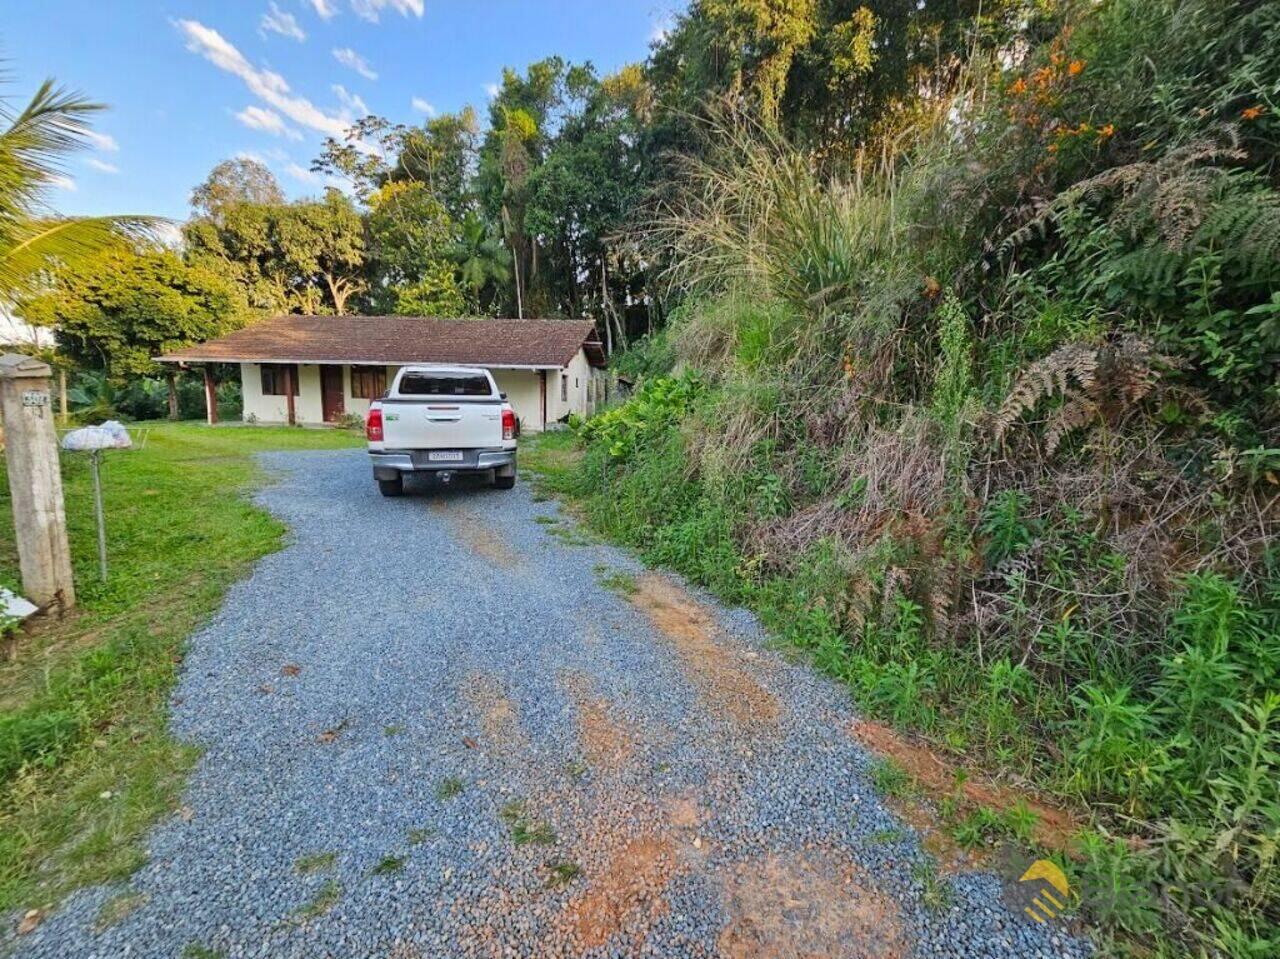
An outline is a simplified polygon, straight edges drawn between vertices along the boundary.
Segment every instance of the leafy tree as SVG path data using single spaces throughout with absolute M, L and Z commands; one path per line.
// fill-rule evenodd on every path
M 414 312 L 399 306 L 410 288 L 416 291 L 412 298 L 416 305 L 434 304 L 433 312 L 437 314 L 447 307 L 450 316 L 463 311 L 463 298 L 455 280 L 449 254 L 457 238 L 454 223 L 443 206 L 424 183 L 388 182 L 373 195 L 367 221 L 370 249 L 369 265 L 372 278 L 369 300 L 375 312 Z
M 81 365 L 102 369 L 115 384 L 164 372 L 153 356 L 221 335 L 243 324 L 245 317 L 244 302 L 232 284 L 214 271 L 186 263 L 174 252 L 149 248 L 140 249 L 118 242 L 79 262 L 74 268 L 63 270 L 47 289 L 24 304 L 24 318 L 36 325 L 54 328 L 61 350 Z M 168 371 L 171 415 L 176 415 L 176 392 L 173 372 Z
M 364 289 L 365 242 L 362 218 L 352 202 L 337 189 L 328 189 L 322 201 L 297 203 L 285 206 L 279 220 L 281 247 L 289 264 L 303 280 L 302 291 L 312 294 L 326 292 L 330 301 L 323 305 L 340 315 L 347 313 L 348 298 Z
M 455 221 L 461 221 L 473 205 L 470 180 L 476 160 L 478 131 L 478 121 L 474 109 L 469 106 L 455 114 L 445 114 L 428 120 L 423 127 L 406 130 L 400 146 L 398 157 L 389 175 L 392 181 L 424 184 Z
M 483 312 L 486 308 L 485 304 L 492 302 L 511 277 L 511 255 L 501 238 L 477 212 L 469 211 L 460 224 L 459 238 L 450 251 L 450 257 L 457 266 L 462 286 L 467 292 L 470 307 L 477 312 Z
M 415 283 L 394 288 L 395 303 L 392 312 L 401 315 L 418 316 L 455 317 L 466 313 L 466 303 L 456 281 L 453 268 L 448 262 L 437 261 L 430 264 Z
M 321 153 L 311 164 L 311 171 L 348 180 L 357 198 L 364 204 L 390 177 L 390 167 L 386 158 L 395 156 L 402 151 L 408 128 L 375 115 L 368 115 L 359 119 L 348 128 L 342 140 L 328 136 L 323 143 Z
M 250 158 L 238 157 L 220 162 L 214 167 L 204 181 L 192 190 L 190 203 L 197 215 L 219 220 L 229 205 L 246 203 L 266 205 L 283 203 L 285 198 L 273 174 L 264 164 Z
M 337 190 L 329 190 L 323 200 L 285 204 L 231 203 L 221 211 L 218 219 L 204 217 L 191 220 L 184 229 L 188 258 L 194 263 L 216 270 L 236 281 L 251 307 L 268 312 L 346 313 L 350 298 L 365 288 L 365 251 L 364 224 L 354 204 Z
M 13 307 L 25 297 L 39 291 L 54 269 L 79 264 L 93 257 L 97 251 L 127 235 L 144 235 L 158 222 L 152 217 L 60 217 L 44 208 L 45 193 L 60 178 L 59 165 L 66 156 L 85 145 L 89 129 L 88 120 L 103 107 L 77 94 L 57 87 L 47 79 L 23 109 L 11 113 L 6 99 L 0 98 L 0 119 L 9 124 L 0 133 L 0 307 Z

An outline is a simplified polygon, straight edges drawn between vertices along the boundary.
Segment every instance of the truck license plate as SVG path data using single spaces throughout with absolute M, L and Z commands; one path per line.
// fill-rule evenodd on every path
M 428 451 L 427 458 L 429 462 L 461 462 L 464 458 L 462 451 Z

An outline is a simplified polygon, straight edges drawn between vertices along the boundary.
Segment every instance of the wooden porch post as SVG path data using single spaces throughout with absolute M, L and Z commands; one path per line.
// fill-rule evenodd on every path
M 208 425 L 217 425 L 218 419 L 216 389 L 210 366 L 206 364 L 203 369 L 206 409 L 206 417 Z
M 539 370 L 540 388 L 541 422 L 541 428 L 544 432 L 547 427 L 547 377 L 545 369 Z
M 294 372 L 295 368 L 293 364 L 285 364 L 285 371 L 286 387 L 287 419 L 288 425 L 296 425 L 296 413 L 294 395 Z

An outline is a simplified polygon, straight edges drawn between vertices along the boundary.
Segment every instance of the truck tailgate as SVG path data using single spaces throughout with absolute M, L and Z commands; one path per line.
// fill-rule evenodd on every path
M 502 446 L 501 400 L 465 401 L 442 399 L 427 402 L 383 400 L 385 449 L 463 449 Z

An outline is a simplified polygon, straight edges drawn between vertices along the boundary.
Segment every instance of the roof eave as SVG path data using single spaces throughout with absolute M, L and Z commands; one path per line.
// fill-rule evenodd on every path
M 566 368 L 567 363 L 525 364 L 456 361 L 452 360 L 424 360 L 386 359 L 364 360 L 340 359 L 304 359 L 281 357 L 246 356 L 234 357 L 185 356 L 162 355 L 151 358 L 156 362 L 177 364 L 204 363 L 237 364 L 242 363 L 312 365 L 393 366 L 401 367 L 405 366 L 446 365 L 477 368 L 527 370 L 557 370 Z

